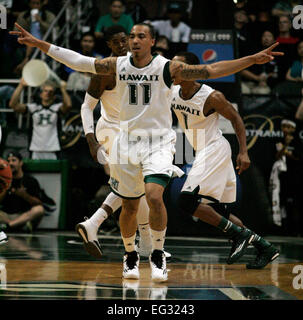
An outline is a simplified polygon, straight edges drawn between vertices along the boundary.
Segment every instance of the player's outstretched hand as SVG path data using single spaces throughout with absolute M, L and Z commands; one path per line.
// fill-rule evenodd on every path
M 273 51 L 279 44 L 279 42 L 277 42 L 275 43 L 266 49 L 259 52 L 253 55 L 253 56 L 255 59 L 255 64 L 264 64 L 273 60 L 274 60 L 274 57 L 279 56 L 283 56 L 284 54 L 283 52 Z
M 32 47 L 36 47 L 38 41 L 39 40 L 23 28 L 17 23 L 15 23 L 15 25 L 18 30 L 19 31 L 10 31 L 9 34 L 13 35 L 17 35 L 18 37 L 17 41 L 21 44 L 26 45 Z
M 248 169 L 250 165 L 250 160 L 248 155 L 247 152 L 246 153 L 242 153 L 238 154 L 236 162 L 237 164 L 236 168 L 238 171 L 239 176 L 243 171 L 244 171 Z

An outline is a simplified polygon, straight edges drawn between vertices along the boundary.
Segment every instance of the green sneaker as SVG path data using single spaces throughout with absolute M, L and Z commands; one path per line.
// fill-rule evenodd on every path
M 279 250 L 272 245 L 271 246 L 263 250 L 259 250 L 257 255 L 255 261 L 246 265 L 246 268 L 249 269 L 263 269 L 267 264 L 271 262 L 279 256 Z
M 254 235 L 252 231 L 248 229 L 243 229 L 242 231 L 231 239 L 233 244 L 231 249 L 230 254 L 227 260 L 227 264 L 232 264 L 241 258 L 245 252 L 246 248 L 250 244 L 254 237 Z

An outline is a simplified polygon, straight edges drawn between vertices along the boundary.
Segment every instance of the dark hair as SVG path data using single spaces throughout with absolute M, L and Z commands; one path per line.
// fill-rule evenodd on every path
M 190 65 L 196 65 L 200 64 L 200 61 L 198 57 L 194 53 L 190 52 L 189 52 L 184 51 L 180 52 L 174 55 L 176 56 L 180 56 L 185 58 L 185 62 Z
M 15 150 L 11 150 L 11 152 L 10 150 L 7 156 L 7 160 L 9 157 L 15 157 L 19 159 L 20 161 L 22 160 L 22 156 L 21 153 Z
M 114 35 L 118 34 L 119 33 L 125 33 L 127 36 L 127 32 L 126 30 L 123 26 L 117 25 L 109 27 L 105 30 L 104 35 L 105 41 L 110 41 Z
M 149 31 L 152 39 L 155 39 L 156 35 L 155 29 L 154 28 L 151 24 L 145 23 L 139 23 L 134 25 L 135 26 L 145 26 L 149 28 Z
M 82 41 L 84 37 L 89 36 L 91 36 L 94 40 L 94 42 L 96 42 L 96 38 L 94 34 L 91 32 L 86 32 L 82 34 L 80 39 L 80 43 Z

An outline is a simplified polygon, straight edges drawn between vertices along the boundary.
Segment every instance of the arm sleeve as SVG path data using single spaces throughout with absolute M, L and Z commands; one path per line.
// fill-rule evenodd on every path
M 81 117 L 84 131 L 85 135 L 89 133 L 94 133 L 94 125 L 93 110 L 97 104 L 99 100 L 86 93 L 83 104 L 82 103 L 81 110 Z
M 96 58 L 84 56 L 74 51 L 53 45 L 51 45 L 47 53 L 47 55 L 51 57 L 57 61 L 69 67 L 74 70 L 82 72 L 87 72 L 96 74 L 95 63 Z

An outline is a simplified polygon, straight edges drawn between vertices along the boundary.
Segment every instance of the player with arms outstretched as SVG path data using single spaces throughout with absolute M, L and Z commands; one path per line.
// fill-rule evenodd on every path
M 116 80 L 114 75 L 97 75 L 92 76 L 84 101 L 81 108 L 81 114 L 84 131 L 89 146 L 90 152 L 95 161 L 100 162 L 107 168 L 108 164 L 106 160 L 111 150 L 114 137 L 120 132 L 119 123 L 120 104 L 116 86 Z M 87 220 L 76 225 L 76 230 L 83 241 L 86 251 L 94 257 L 101 258 L 102 254 L 101 247 L 97 237 L 98 229 L 106 218 L 119 209 L 122 204 L 122 199 L 111 191 L 99 209 Z M 144 195 L 140 201 L 138 209 L 137 217 L 139 236 L 138 251 L 141 256 L 148 257 L 151 252 L 152 247 L 151 242 L 151 237 L 149 225 L 149 208 Z M 105 38 L 108 46 L 111 50 L 111 57 L 127 56 L 128 50 L 128 37 L 125 29 L 121 26 L 117 25 L 107 29 L 105 33 Z M 96 138 L 94 130 L 93 110 L 100 100 L 101 106 L 101 116 L 97 122 L 96 131 Z M 112 135 L 105 141 L 104 131 L 108 131 L 107 134 L 112 133 Z M 171 256 L 168 252 L 165 252 L 167 258 Z M 106 173 L 110 174 L 108 168 Z

